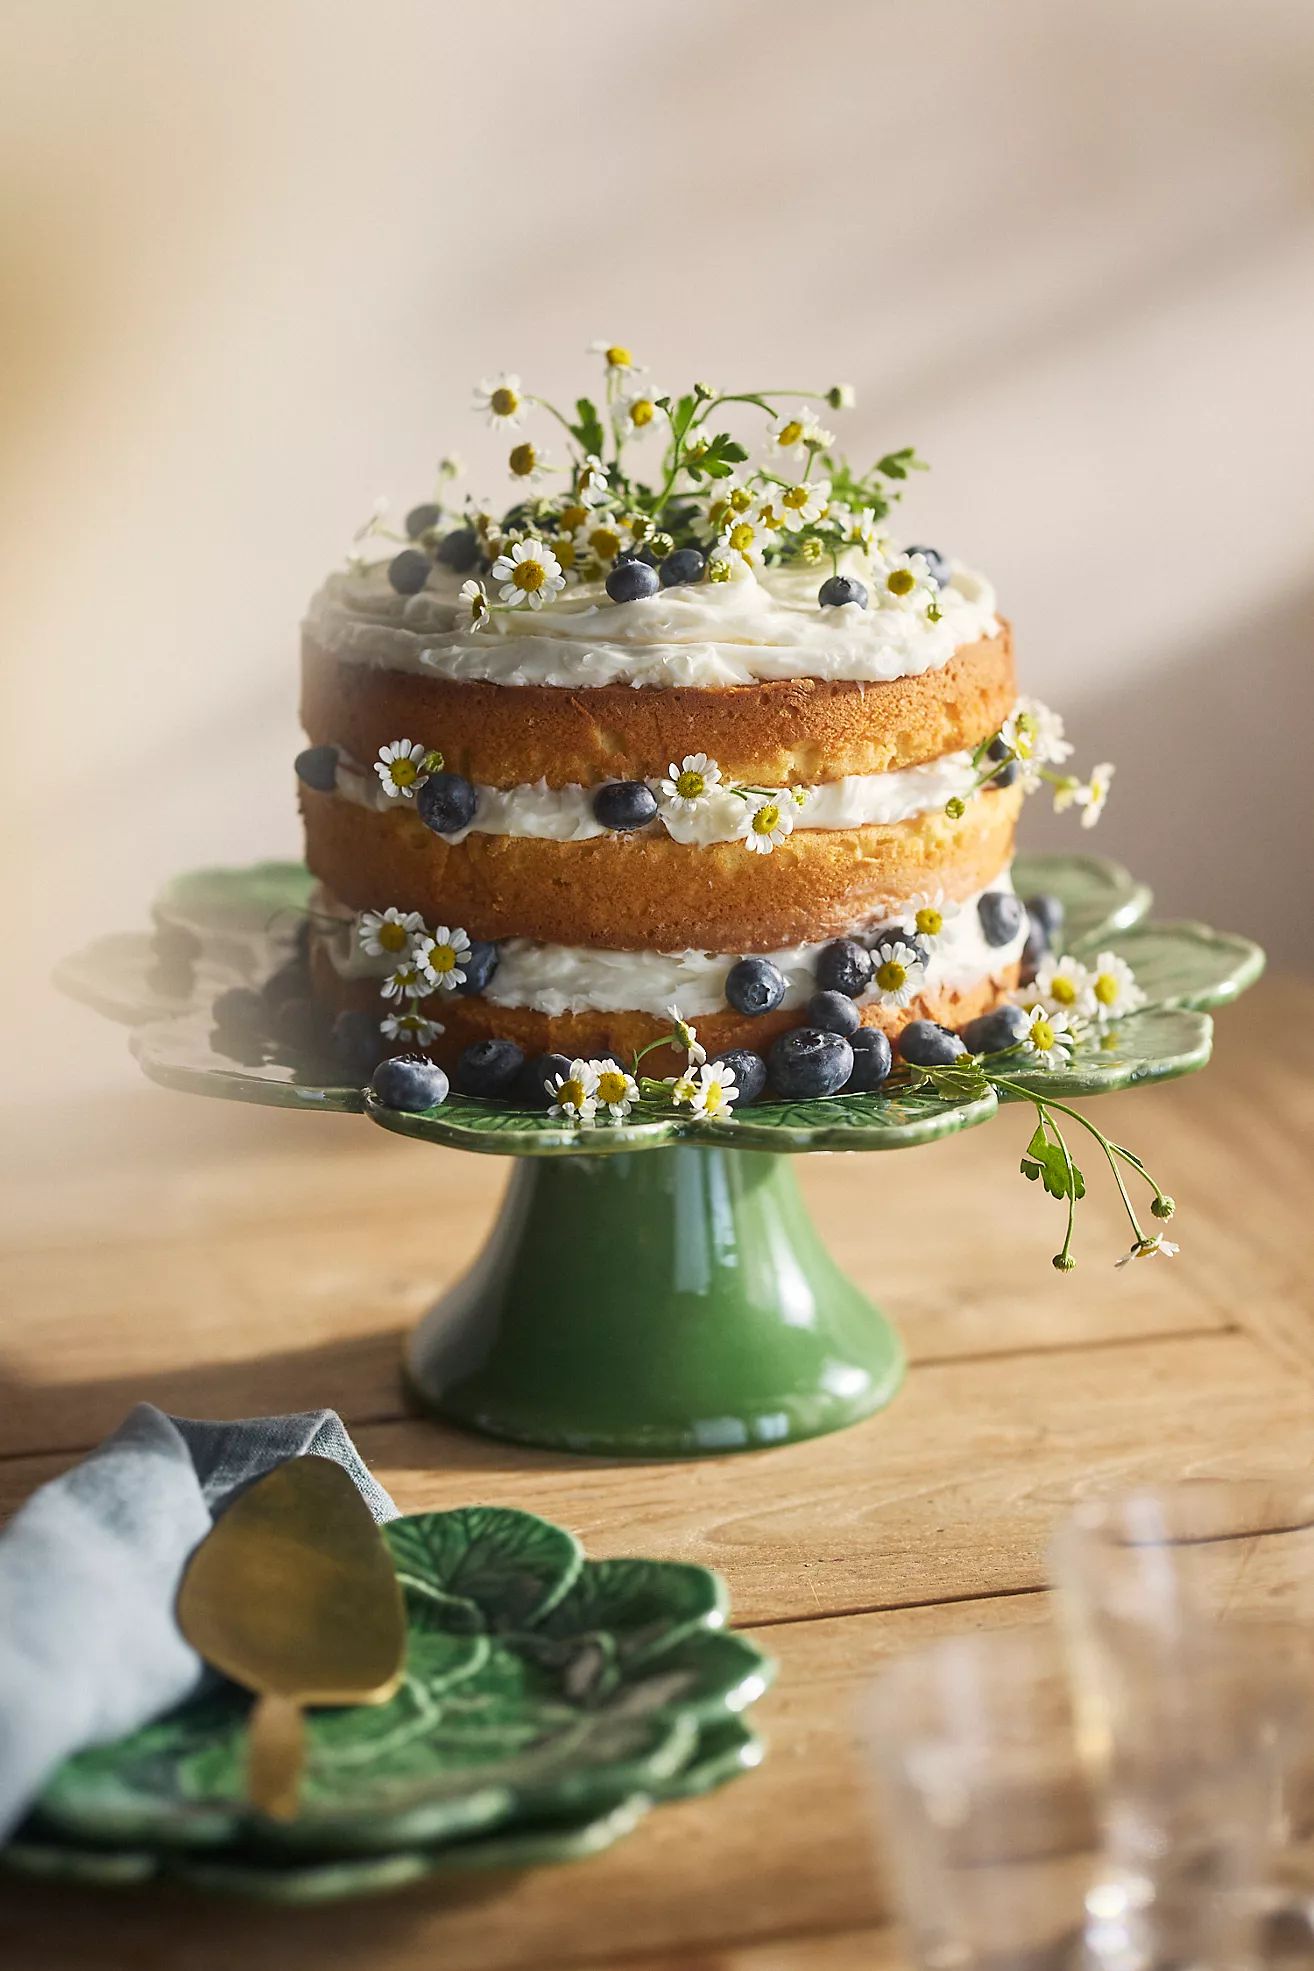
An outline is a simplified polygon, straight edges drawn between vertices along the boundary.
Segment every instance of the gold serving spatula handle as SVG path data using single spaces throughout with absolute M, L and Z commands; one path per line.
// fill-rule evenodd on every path
M 305 1722 L 300 1704 L 294 1699 L 270 1692 L 258 1698 L 248 1718 L 246 1753 L 246 1792 L 250 1804 L 268 1817 L 285 1822 L 297 1818 L 301 1778 L 305 1757 Z

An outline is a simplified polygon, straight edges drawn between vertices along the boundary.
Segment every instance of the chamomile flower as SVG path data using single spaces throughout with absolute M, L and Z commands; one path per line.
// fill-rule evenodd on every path
M 530 539 L 518 542 L 496 560 L 492 570 L 492 579 L 501 585 L 500 594 L 503 602 L 513 607 L 525 604 L 536 610 L 552 599 L 566 584 L 555 554 L 543 541 Z
M 791 416 L 778 421 L 771 434 L 771 443 L 780 450 L 790 452 L 804 452 L 811 448 L 824 449 L 834 443 L 834 434 L 824 429 L 812 411 L 801 410 Z
M 605 469 L 599 457 L 591 453 L 585 456 L 575 476 L 574 488 L 579 504 L 586 508 L 595 507 L 608 497 L 609 487 Z
M 1031 792 L 1039 783 L 1039 769 L 1044 766 L 1060 764 L 1071 755 L 1073 748 L 1064 736 L 1064 725 L 1061 716 L 1036 699 L 1025 697 L 1020 699 L 1000 729 L 1000 738 L 1022 765 L 1024 787 Z
M 609 1058 L 591 1060 L 588 1064 L 595 1077 L 596 1104 L 615 1120 L 624 1120 L 639 1097 L 639 1090 L 634 1078 L 613 1059 Z
M 691 1066 L 688 1071 L 675 1079 L 671 1084 L 672 1103 L 676 1106 L 683 1106 L 691 1103 L 697 1089 L 697 1083 Z
M 513 446 L 508 456 L 508 468 L 511 476 L 523 482 L 534 483 L 553 470 L 551 459 L 530 442 L 523 441 Z
M 1081 826 L 1088 829 L 1096 825 L 1106 804 L 1115 767 L 1112 762 L 1104 762 L 1093 768 L 1089 781 L 1078 787 L 1073 796 L 1076 805 L 1082 809 Z
M 360 915 L 357 924 L 357 940 L 364 954 L 371 957 L 398 956 L 408 952 L 413 938 L 425 931 L 422 915 L 415 911 L 403 913 L 395 907 L 389 907 L 382 912 L 369 911 Z
M 1032 1058 L 1041 1065 L 1050 1068 L 1060 1068 L 1068 1064 L 1074 1037 L 1071 1031 L 1068 1017 L 1065 1013 L 1038 1005 L 1029 1009 L 1030 1025 L 1024 1040 Z
M 421 742 L 413 744 L 406 738 L 382 745 L 374 766 L 384 792 L 388 798 L 400 797 L 409 801 L 427 777 L 424 766 L 428 750 Z
M 923 614 L 934 608 L 938 614 L 940 590 L 931 574 L 929 563 L 921 553 L 894 553 L 885 557 L 876 573 L 876 599 L 880 608 L 901 610 L 908 613 Z
M 665 805 L 677 812 L 694 811 L 700 803 L 719 789 L 722 783 L 721 771 L 716 761 L 703 753 L 685 756 L 678 765 L 672 761 L 668 769 L 668 776 L 659 783 L 659 797 Z
M 881 553 L 883 540 L 878 530 L 878 520 L 873 508 L 865 507 L 847 516 L 847 537 L 850 544 L 858 548 L 871 559 Z
M 873 949 L 872 987 L 878 1004 L 898 1009 L 906 1008 L 919 990 L 924 976 L 923 962 L 916 950 L 897 937 L 880 941 Z
M 546 1092 L 552 1099 L 548 1114 L 586 1125 L 593 1121 L 597 1106 L 598 1075 L 593 1062 L 578 1059 L 573 1061 L 564 1075 L 559 1073 L 544 1083 Z
M 919 937 L 931 944 L 944 934 L 946 926 L 960 914 L 961 904 L 946 897 L 941 888 L 932 893 L 925 893 L 911 898 L 908 908 L 913 920 L 913 925 Z
M 471 943 L 464 929 L 438 926 L 431 935 L 424 933 L 416 937 L 411 948 L 411 956 L 432 987 L 453 991 L 465 981 L 464 963 L 470 957 Z
M 693 1111 L 709 1120 L 728 1119 L 740 1094 L 734 1070 L 723 1062 L 708 1062 L 701 1066 L 689 1097 L 689 1105 Z
M 674 1003 L 666 1009 L 675 1029 L 678 1042 L 686 1051 L 691 1066 L 700 1066 L 706 1062 L 707 1058 L 706 1050 L 698 1040 L 696 1028 L 684 1018 L 677 1004 Z
M 749 567 L 761 566 L 770 531 L 764 524 L 755 504 L 754 509 L 731 517 L 716 546 L 716 553 L 729 559 L 733 566 L 736 562 Z
M 790 836 L 794 828 L 796 807 L 787 791 L 776 794 L 752 796 L 737 830 L 748 849 L 755 853 L 770 853 Z
M 599 509 L 591 514 L 574 535 L 578 561 L 584 567 L 605 572 L 611 568 L 620 554 L 629 544 L 627 531 L 614 511 Z
M 660 413 L 656 399 L 660 393 L 647 384 L 621 397 L 617 408 L 626 430 L 631 435 L 643 436 L 657 427 Z
M 638 363 L 627 346 L 603 340 L 595 340 L 589 346 L 590 352 L 604 357 L 608 381 L 618 383 L 642 371 L 644 366 Z
M 491 620 L 491 606 L 482 582 L 472 578 L 464 582 L 458 593 L 455 616 L 456 628 L 465 631 L 474 631 L 486 628 Z
M 1028 989 L 1028 995 L 1040 1001 L 1046 1010 L 1085 1017 L 1091 1016 L 1095 1010 L 1091 988 L 1091 976 L 1087 968 L 1075 956 L 1067 955 L 1060 957 L 1048 956 L 1040 964 L 1032 987 Z
M 1116 953 L 1107 950 L 1098 954 L 1089 973 L 1090 1016 L 1100 1023 L 1110 1022 L 1135 1012 L 1146 1003 L 1146 995 L 1137 983 L 1130 965 Z
M 1139 1240 L 1115 1262 L 1116 1267 L 1123 1267 L 1133 1260 L 1155 1256 L 1170 1258 L 1177 1255 L 1181 1249 L 1179 1245 L 1157 1234 Z
M 407 958 L 398 964 L 394 971 L 383 981 L 380 989 L 383 997 L 391 999 L 420 999 L 426 997 L 433 989 L 432 983 L 414 959 Z
M 489 426 L 510 429 L 518 428 L 528 406 L 518 374 L 504 372 L 492 378 L 483 380 L 476 386 L 474 408 L 485 413 Z
M 391 1013 L 380 1022 L 380 1030 L 387 1040 L 404 1040 L 421 1049 L 428 1046 L 445 1030 L 441 1024 L 413 1010 Z
M 791 531 L 796 531 L 821 519 L 827 508 L 830 490 L 830 481 L 809 482 L 805 481 L 772 490 L 772 497 L 782 514 L 785 526 Z

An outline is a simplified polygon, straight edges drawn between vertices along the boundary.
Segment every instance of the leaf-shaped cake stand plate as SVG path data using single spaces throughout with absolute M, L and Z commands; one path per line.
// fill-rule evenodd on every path
M 771 1662 L 749 1640 L 725 1631 L 726 1595 L 718 1576 L 693 1565 L 647 1560 L 587 1561 L 571 1534 L 526 1512 L 480 1507 L 402 1518 L 383 1529 L 407 1605 L 405 1683 L 388 1704 L 311 1714 L 301 1810 L 293 1822 L 266 1821 L 246 1805 L 243 1762 L 246 1698 L 225 1684 L 123 1740 L 79 1754 L 58 1770 L 6 1858 L 14 1868 L 86 1879 L 142 1879 L 162 1871 L 207 1886 L 284 1900 L 305 1900 L 392 1886 L 438 1870 L 513 1867 L 595 1851 L 625 1833 L 656 1802 L 707 1790 L 757 1763 L 761 1748 L 742 1716 L 771 1680 Z
M 156 939 L 103 940 L 60 967 L 60 982 L 71 994 L 133 1023 L 132 1047 L 147 1075 L 176 1089 L 274 1105 L 357 1112 L 396 1134 L 518 1161 L 491 1236 L 476 1263 L 421 1324 L 407 1350 L 406 1375 L 419 1405 L 484 1432 L 552 1448 L 603 1455 L 686 1455 L 770 1446 L 844 1426 L 887 1403 L 902 1379 L 902 1348 L 890 1323 L 829 1258 L 807 1216 L 789 1164 L 794 1153 L 908 1149 L 990 1120 L 1000 1104 L 993 1093 L 966 1101 L 903 1088 L 806 1102 L 761 1102 L 726 1123 L 706 1123 L 686 1112 L 644 1114 L 578 1131 L 544 1114 L 455 1095 L 423 1114 L 385 1109 L 323 1055 L 258 1040 L 244 1046 L 216 1031 L 208 1009 L 225 984 L 259 982 L 289 958 L 309 900 L 309 877 L 299 864 L 263 864 L 252 870 L 205 870 L 175 879 L 155 905 Z M 1147 1007 L 1080 1051 L 1062 1074 L 1016 1072 L 1016 1093 L 1044 1088 L 1063 1099 L 1167 1079 L 1204 1065 L 1212 1031 L 1204 1009 L 1233 999 L 1263 968 L 1257 946 L 1197 925 L 1146 925 L 1149 891 L 1118 865 L 1093 856 L 1018 858 L 1014 877 L 1020 893 L 1053 892 L 1065 902 L 1071 947 L 1123 952 L 1148 991 Z

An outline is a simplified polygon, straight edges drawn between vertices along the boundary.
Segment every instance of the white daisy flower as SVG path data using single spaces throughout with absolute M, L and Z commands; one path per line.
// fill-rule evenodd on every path
M 525 484 L 535 483 L 555 469 L 551 458 L 530 442 L 523 441 L 513 446 L 508 456 L 508 468 L 512 477 Z
M 472 578 L 464 582 L 458 593 L 455 621 L 457 629 L 470 632 L 486 628 L 491 620 L 491 606 L 482 582 Z
M 373 957 L 401 955 L 408 952 L 414 935 L 424 932 L 423 916 L 415 911 L 403 913 L 395 907 L 389 907 L 381 913 L 373 911 L 362 913 L 357 922 L 357 938 L 363 953 Z
M 721 1062 L 710 1062 L 700 1066 L 697 1081 L 693 1085 L 689 1103 L 692 1110 L 710 1120 L 729 1118 L 740 1093 L 733 1069 Z
M 622 396 L 617 407 L 629 433 L 643 437 L 658 426 L 661 416 L 656 400 L 661 393 L 648 383 Z
M 445 1030 L 441 1024 L 415 1011 L 408 1011 L 389 1014 L 380 1024 L 382 1033 L 388 1040 L 403 1040 L 418 1048 L 427 1047 Z
M 1031 792 L 1039 785 L 1038 769 L 1043 766 L 1060 764 L 1071 755 L 1073 747 L 1064 737 L 1064 724 L 1060 715 L 1034 698 L 1024 697 L 1019 700 L 1000 730 L 1000 737 L 1022 765 L 1024 787 Z
M 931 607 L 939 608 L 940 588 L 931 575 L 929 564 L 922 554 L 914 552 L 887 554 L 876 572 L 876 597 L 879 607 L 923 615 Z
M 884 545 L 884 537 L 879 533 L 877 516 L 872 508 L 867 507 L 846 516 L 846 530 L 849 543 L 858 548 L 871 559 L 882 553 Z
M 782 488 L 773 489 L 772 498 L 782 515 L 784 526 L 793 532 L 818 521 L 826 511 L 829 500 L 830 481 L 808 482 L 804 481 Z
M 431 936 L 426 933 L 416 937 L 411 948 L 412 959 L 434 988 L 452 990 L 464 983 L 466 975 L 463 966 L 471 951 L 471 942 L 464 929 L 438 926 Z
M 697 1089 L 697 1083 L 691 1066 L 685 1073 L 675 1079 L 671 1084 L 672 1103 L 676 1106 L 683 1106 L 691 1104 Z
M 384 998 L 409 999 L 421 999 L 427 997 L 433 989 L 432 982 L 414 960 L 409 958 L 402 961 L 382 983 L 380 990 Z
M 1024 1040 L 1032 1058 L 1047 1068 L 1060 1068 L 1068 1064 L 1074 1039 L 1067 1014 L 1042 1006 L 1029 1008 L 1030 1026 Z
M 1097 955 L 1089 974 L 1090 1016 L 1102 1023 L 1112 1021 L 1138 1011 L 1146 1002 L 1146 995 L 1136 982 L 1131 966 L 1114 952 L 1105 950 Z
M 706 1050 L 698 1040 L 696 1028 L 683 1017 L 677 1003 L 665 1009 L 674 1026 L 679 1043 L 686 1051 L 691 1066 L 700 1066 L 706 1062 L 707 1058 Z
M 420 743 L 413 744 L 405 738 L 381 746 L 375 768 L 385 795 L 391 798 L 400 797 L 409 800 L 428 777 L 422 769 L 428 748 Z
M 613 1058 L 594 1059 L 588 1064 L 595 1076 L 596 1106 L 606 1110 L 614 1120 L 623 1120 L 630 1112 L 639 1095 L 637 1083 Z
M 732 566 L 739 565 L 752 569 L 762 565 L 765 549 L 769 543 L 772 531 L 766 524 L 755 502 L 753 509 L 730 518 L 714 549 L 715 555 L 728 560 Z
M 545 1083 L 545 1091 L 553 1098 L 549 1111 L 550 1115 L 562 1117 L 581 1124 L 591 1124 L 596 1113 L 598 1076 L 593 1062 L 577 1059 L 571 1063 L 566 1074 L 557 1074 Z
M 598 455 L 589 453 L 585 457 L 575 477 L 575 493 L 580 504 L 588 509 L 596 506 L 608 498 L 610 490 L 604 466 Z
M 1047 956 L 1040 964 L 1032 987 L 1028 988 L 1028 998 L 1041 1001 L 1045 1009 L 1052 1012 L 1089 1017 L 1095 1010 L 1091 987 L 1091 974 L 1078 958 L 1069 955 L 1061 957 Z
M 702 752 L 685 757 L 679 765 L 673 762 L 669 765 L 668 776 L 660 782 L 660 800 L 674 811 L 694 811 L 701 802 L 720 788 L 722 780 L 721 771 L 716 761 Z
M 1086 830 L 1096 825 L 1106 804 L 1115 767 L 1113 763 L 1107 762 L 1095 766 L 1088 782 L 1078 787 L 1073 796 L 1075 802 L 1082 810 L 1081 824 Z
M 620 382 L 643 371 L 646 366 L 638 363 L 627 346 L 596 339 L 589 346 L 590 353 L 604 356 L 608 381 Z
M 796 807 L 786 791 L 779 794 L 753 796 L 747 804 L 738 831 L 750 851 L 756 853 L 770 853 L 790 836 L 794 827 Z
M 513 607 L 526 602 L 533 609 L 539 609 L 566 585 L 557 557 L 543 541 L 531 539 L 515 543 L 509 553 L 500 555 L 492 568 L 492 579 L 501 584 L 501 601 Z
M 913 922 L 913 927 L 919 936 L 931 943 L 943 935 L 947 925 L 960 914 L 962 904 L 946 897 L 942 888 L 930 893 L 925 893 L 915 896 L 909 901 L 908 910 Z
M 592 569 L 608 571 L 621 552 L 630 545 L 627 531 L 619 517 L 611 510 L 598 510 L 591 514 L 575 534 L 576 553 L 581 563 Z
M 823 450 L 834 443 L 834 434 L 824 429 L 813 412 L 801 410 L 791 416 L 780 420 L 772 430 L 771 441 L 777 448 L 791 452 L 802 452 L 813 446 Z
M 894 938 L 881 941 L 873 949 L 872 987 L 877 1004 L 899 1009 L 907 1008 L 921 986 L 924 976 L 923 962 L 916 950 L 900 939 Z
M 1179 1253 L 1180 1246 L 1160 1235 L 1156 1234 L 1139 1241 L 1115 1262 L 1116 1267 L 1121 1267 L 1136 1259 L 1159 1255 L 1171 1258 Z
M 474 408 L 486 414 L 488 425 L 505 429 L 518 428 L 527 408 L 527 401 L 522 392 L 521 380 L 518 374 L 504 372 L 492 378 L 483 380 L 476 386 Z

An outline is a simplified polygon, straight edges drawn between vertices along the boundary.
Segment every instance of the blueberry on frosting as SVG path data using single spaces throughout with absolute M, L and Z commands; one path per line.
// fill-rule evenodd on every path
M 623 603 L 639 600 L 657 593 L 661 585 L 657 570 L 638 558 L 618 560 L 606 577 L 605 585 L 607 593 L 614 602 Z
M 730 969 L 725 982 L 726 999 L 733 1009 L 748 1017 L 758 1017 L 775 1009 L 783 1000 L 786 990 L 786 980 L 776 965 L 765 957 L 749 956 L 741 959 Z
M 872 963 L 870 954 L 853 939 L 841 938 L 826 944 L 818 954 L 816 966 L 816 982 L 820 990 L 837 992 L 855 999 L 865 991 L 871 979 Z
M 408 596 L 418 593 L 425 587 L 433 566 L 428 556 L 418 549 L 408 548 L 403 550 L 388 563 L 387 578 L 391 586 L 399 595 Z
M 305 749 L 297 755 L 294 764 L 297 776 L 303 784 L 315 791 L 329 793 L 335 790 L 338 761 L 338 749 L 331 745 L 317 745 Z
M 411 509 L 407 514 L 405 520 L 405 530 L 409 539 L 418 540 L 435 529 L 441 517 L 442 509 L 435 503 L 423 503 Z
M 661 563 L 659 570 L 659 578 L 662 587 L 692 585 L 702 581 L 706 565 L 706 556 L 698 548 L 686 547 L 671 552 Z
M 592 797 L 592 808 L 595 819 L 604 827 L 617 832 L 629 832 L 644 827 L 656 817 L 658 810 L 657 799 L 645 781 L 618 781 L 601 786 Z
M 466 828 L 474 818 L 477 806 L 477 794 L 472 782 L 460 775 L 449 772 L 437 772 L 427 778 L 415 798 L 415 806 L 421 820 L 432 832 L 441 835 L 455 834 Z
M 1026 913 L 1022 901 L 1010 892 L 985 892 L 978 901 L 978 916 L 985 942 L 995 949 L 1011 943 L 1022 928 Z
M 834 575 L 823 583 L 818 593 L 818 604 L 823 607 L 839 607 L 849 604 L 854 604 L 863 609 L 867 608 L 869 598 L 866 586 L 853 576 Z

